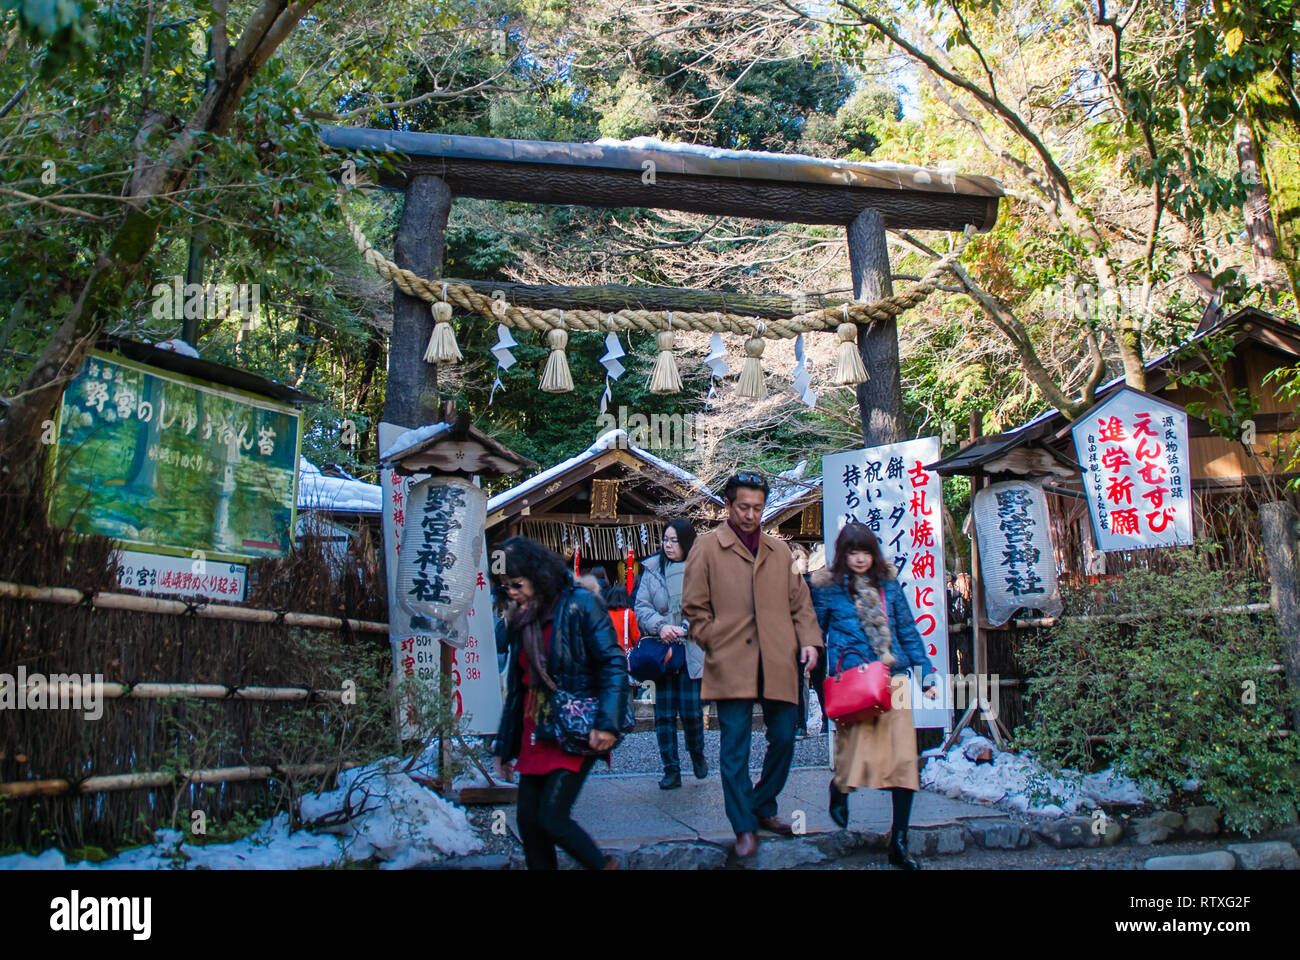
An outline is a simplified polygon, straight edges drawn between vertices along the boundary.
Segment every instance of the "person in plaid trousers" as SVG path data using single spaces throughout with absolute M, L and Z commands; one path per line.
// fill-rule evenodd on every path
M 681 717 L 687 748 L 692 758 L 694 775 L 699 779 L 707 778 L 708 768 L 704 755 L 704 725 L 700 693 L 704 663 L 704 650 L 689 640 L 681 612 L 682 581 L 686 558 L 695 539 L 695 532 L 688 518 L 676 518 L 665 527 L 660 552 L 646 559 L 636 595 L 634 610 L 643 636 L 656 634 L 664 641 L 685 643 L 686 667 L 656 685 L 655 704 L 656 733 L 665 773 L 659 784 L 661 789 L 673 789 L 682 786 L 677 741 L 677 717 Z

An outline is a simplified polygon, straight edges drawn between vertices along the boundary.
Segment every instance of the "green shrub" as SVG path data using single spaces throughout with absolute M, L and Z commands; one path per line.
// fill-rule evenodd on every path
M 1131 620 L 1065 620 L 1022 644 L 1020 654 L 1028 675 L 1028 723 L 1016 730 L 1015 746 L 1031 750 L 1053 772 L 1068 767 L 1087 772 L 1112 763 L 1164 803 L 1176 797 L 1189 777 L 1200 782 L 1203 798 L 1222 809 L 1226 825 L 1249 835 L 1291 816 L 1300 785 L 1300 738 L 1288 729 L 1291 691 L 1283 674 L 1268 671 L 1283 659 L 1283 646 L 1271 614 L 1223 613 L 1220 608 L 1259 601 L 1267 596 L 1263 587 L 1229 571 L 1210 570 L 1205 548 L 1183 551 L 1171 573 L 1132 571 L 1067 595 L 1066 615 L 1127 614 Z

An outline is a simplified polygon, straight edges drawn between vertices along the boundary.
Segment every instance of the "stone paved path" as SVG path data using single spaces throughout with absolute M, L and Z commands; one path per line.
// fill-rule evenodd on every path
M 706 780 L 698 781 L 687 771 L 680 789 L 665 791 L 658 789 L 659 774 L 589 776 L 574 809 L 574 816 L 604 850 L 628 850 L 660 841 L 700 839 L 717 843 L 734 841 L 734 834 L 725 816 L 720 777 L 714 769 Z M 830 771 L 824 767 L 793 769 L 779 801 L 781 817 L 792 819 L 796 810 L 803 810 L 808 834 L 839 830 L 829 818 L 827 807 Z M 915 798 L 911 824 L 918 826 L 952 822 L 962 817 L 986 817 L 1000 812 L 989 807 L 950 799 L 922 790 Z M 850 829 L 887 832 L 891 821 L 890 797 L 885 791 L 861 789 L 850 797 Z M 513 807 L 505 808 L 511 830 L 518 836 Z

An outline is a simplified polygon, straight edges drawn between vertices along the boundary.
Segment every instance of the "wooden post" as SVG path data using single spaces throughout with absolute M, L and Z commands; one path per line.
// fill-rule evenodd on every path
M 870 379 L 858 385 L 857 392 L 865 447 L 901 441 L 905 437 L 896 321 L 892 318 L 885 322 L 857 326 L 859 351 Z M 855 300 L 870 302 L 893 294 L 890 265 L 883 217 L 876 209 L 866 208 L 846 228 Z
M 429 303 L 409 296 L 394 287 L 393 326 L 389 347 L 387 384 L 383 417 L 379 432 L 381 451 L 402 431 L 440 420 L 436 365 L 425 363 L 423 356 L 434 325 Z M 393 260 L 400 266 L 428 279 L 441 276 L 446 227 L 453 195 L 444 180 L 430 174 L 412 177 L 405 192 L 403 211 L 395 239 Z M 395 586 L 397 569 L 395 547 L 386 550 L 390 618 L 390 641 L 395 652 L 404 633 L 396 606 Z M 441 688 L 445 694 L 450 680 L 451 654 L 446 644 L 440 644 Z M 391 488 L 386 472 L 383 482 L 386 537 L 393 525 Z M 448 730 L 440 730 L 439 777 L 447 770 Z M 398 715 L 399 730 L 403 721 Z
M 439 419 L 436 365 L 425 363 L 423 356 L 433 328 L 433 319 L 429 304 L 394 287 L 393 322 L 388 365 L 388 374 L 383 421 L 408 429 L 435 422 Z M 394 263 L 425 278 L 440 277 L 445 243 L 445 233 L 452 197 L 448 184 L 436 176 L 417 176 L 412 179 L 405 193 L 404 207 L 394 244 Z
M 1264 545 L 1271 583 L 1270 601 L 1277 627 L 1284 639 L 1284 661 L 1291 694 L 1291 712 L 1295 731 L 1300 734 L 1300 573 L 1297 568 L 1297 543 L 1300 538 L 1300 518 L 1286 500 L 1261 504 L 1260 512 Z

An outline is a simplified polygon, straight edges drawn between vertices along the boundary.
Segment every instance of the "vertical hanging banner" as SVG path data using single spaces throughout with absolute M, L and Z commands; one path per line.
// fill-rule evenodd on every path
M 1083 481 L 1099 550 L 1106 552 L 1192 544 L 1193 531 L 1187 413 L 1177 406 L 1126 386 L 1078 419 L 1071 431 L 1079 461 L 1084 467 Z
M 942 691 L 948 674 L 949 657 L 943 538 L 941 477 L 922 466 L 937 461 L 941 454 L 939 437 L 929 437 L 829 455 L 823 458 L 823 530 L 827 566 L 833 565 L 834 541 L 845 524 L 855 522 L 866 524 L 878 537 L 883 555 L 894 565 L 928 655 L 939 674 Z M 913 722 L 919 728 L 951 726 L 950 704 L 922 699 L 917 670 L 911 670 Z
M 1034 609 L 1049 617 L 1058 616 L 1064 607 L 1058 589 L 1056 564 L 1051 540 L 1047 501 L 1042 487 L 1027 481 L 1007 481 L 993 484 L 978 491 L 973 504 L 987 619 L 992 626 L 1002 626 L 1020 607 Z
M 407 500 L 416 478 L 403 476 L 390 467 L 381 470 L 382 505 L 382 524 L 389 617 L 389 637 L 394 660 L 394 683 L 399 686 L 409 681 L 436 687 L 440 672 L 438 640 L 426 629 L 421 629 L 419 624 L 428 622 L 411 615 L 399 602 L 398 579 L 399 563 Z M 410 701 L 400 705 L 398 721 L 403 739 L 419 736 L 416 705 Z M 379 450 L 388 450 L 406 429 L 386 422 L 379 424 Z
M 454 707 L 462 733 L 492 735 L 497 734 L 502 710 L 501 690 L 496 663 L 495 626 L 490 585 L 489 555 L 485 545 L 478 563 L 473 597 L 468 608 L 458 618 L 457 630 L 465 639 L 463 648 L 452 650 L 452 674 Z

